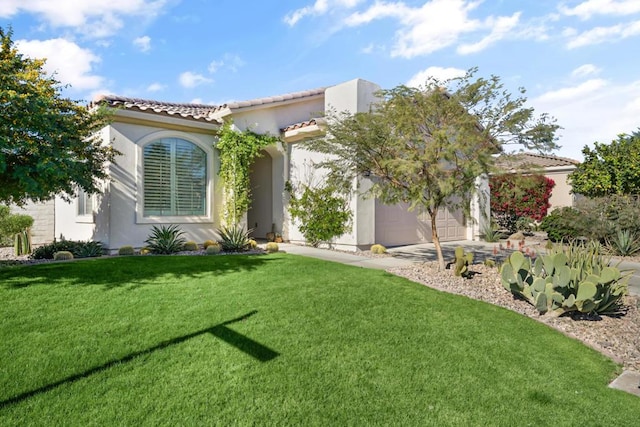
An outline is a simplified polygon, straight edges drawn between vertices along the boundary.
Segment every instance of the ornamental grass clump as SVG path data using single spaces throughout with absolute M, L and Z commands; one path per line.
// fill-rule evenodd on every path
M 149 250 L 155 254 L 172 254 L 182 251 L 186 240 L 181 236 L 185 233 L 176 225 L 172 224 L 173 225 L 159 227 L 155 226 L 152 227 L 152 231 L 150 235 L 145 241 Z
M 586 314 L 620 314 L 622 306 L 622 299 L 627 292 L 627 284 L 619 269 L 609 266 L 609 260 L 601 255 L 601 246 L 596 243 L 583 244 L 573 243 L 566 248 L 558 247 L 548 254 L 537 257 L 534 262 L 519 251 L 512 253 L 501 269 L 501 280 L 507 290 L 531 303 L 542 314 L 549 312 L 559 315 L 572 312 L 578 312 Z

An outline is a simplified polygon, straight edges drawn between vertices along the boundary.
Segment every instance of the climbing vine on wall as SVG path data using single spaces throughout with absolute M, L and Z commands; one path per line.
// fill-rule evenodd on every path
M 224 202 L 223 220 L 229 226 L 238 224 L 244 213 L 249 209 L 251 200 L 250 177 L 250 169 L 253 162 L 259 156 L 262 149 L 277 142 L 279 138 L 266 134 L 258 134 L 249 130 L 241 131 L 233 130 L 231 122 L 225 122 L 218 135 L 219 139 L 216 145 L 220 153 L 220 168 L 219 175 L 223 182 L 224 190 Z

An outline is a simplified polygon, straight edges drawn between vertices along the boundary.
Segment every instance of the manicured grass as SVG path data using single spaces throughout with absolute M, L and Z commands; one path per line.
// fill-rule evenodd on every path
M 262 256 L 122 257 L 1 269 L 0 274 L 0 425 L 229 425 L 233 424 L 350 425 L 586 425 L 629 426 L 637 423 L 640 406 L 639 398 L 605 387 L 619 369 L 602 355 L 532 320 L 491 305 L 441 293 L 388 274 L 284 254 Z

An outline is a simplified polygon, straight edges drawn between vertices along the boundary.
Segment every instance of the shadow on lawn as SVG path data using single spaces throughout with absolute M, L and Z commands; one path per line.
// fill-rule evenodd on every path
M 168 347 L 180 344 L 190 339 L 206 334 L 210 334 L 235 347 L 248 355 L 261 362 L 267 362 L 279 356 L 279 353 L 250 338 L 227 327 L 230 324 L 245 320 L 257 313 L 257 309 L 246 314 L 237 318 L 221 323 L 209 328 L 200 330 L 183 336 L 164 341 L 154 346 L 144 350 L 132 353 L 119 359 L 109 361 L 103 364 L 31 391 L 25 392 L 0 402 L 0 409 L 10 405 L 18 403 L 37 395 L 48 392 L 62 385 L 69 384 L 102 372 L 107 370 L 113 366 L 130 362 L 139 356 L 143 356 Z
M 218 256 L 152 256 L 106 257 L 58 263 L 50 263 L 20 267 L 13 267 L 0 270 L 0 285 L 9 288 L 21 288 L 40 284 L 93 285 L 103 285 L 108 289 L 125 287 L 131 289 L 144 286 L 170 283 L 178 279 L 199 278 L 209 276 L 213 277 L 226 274 L 255 270 L 281 260 L 265 255 L 220 255 Z

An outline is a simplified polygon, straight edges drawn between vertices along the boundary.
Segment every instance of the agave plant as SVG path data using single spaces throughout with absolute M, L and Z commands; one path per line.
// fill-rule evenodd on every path
M 97 257 L 101 257 L 104 253 L 104 247 L 102 243 L 97 241 L 88 241 L 84 242 L 78 242 L 78 245 L 73 252 L 73 253 L 76 258 Z
M 184 232 L 176 225 L 172 224 L 173 225 L 159 227 L 155 226 L 152 227 L 152 231 L 150 235 L 145 241 L 149 250 L 155 254 L 172 254 L 182 251 L 184 246 L 185 240 L 182 236 Z
M 606 240 L 606 245 L 607 249 L 612 255 L 625 256 L 632 256 L 640 251 L 640 238 L 629 230 L 619 230 L 614 237 Z
M 481 231 L 481 235 L 484 241 L 489 242 L 498 242 L 503 236 L 497 226 L 494 222 L 488 222 L 484 224 L 484 225 Z
M 250 243 L 249 235 L 253 231 L 252 229 L 246 230 L 242 227 L 238 225 L 231 227 L 226 227 L 224 226 L 217 230 L 220 237 L 220 244 L 223 250 L 227 252 L 241 252 L 249 249 Z

